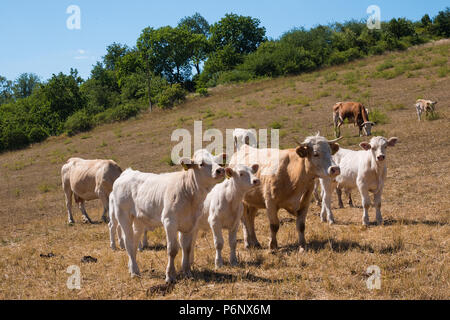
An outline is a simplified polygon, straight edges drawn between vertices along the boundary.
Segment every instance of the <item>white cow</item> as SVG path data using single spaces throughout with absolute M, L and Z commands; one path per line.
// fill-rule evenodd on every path
M 437 103 L 430 100 L 418 99 L 415 105 L 418 116 L 418 120 L 420 121 L 421 119 L 421 115 L 425 112 L 426 114 L 430 113 L 435 112 L 435 106 Z
M 120 167 L 112 160 L 86 160 L 79 158 L 70 158 L 63 166 L 61 170 L 62 185 L 65 195 L 68 214 L 68 220 L 69 224 L 74 223 L 72 212 L 72 194 L 76 203 L 78 203 L 80 211 L 82 212 L 84 221 L 92 223 L 85 209 L 84 202 L 90 200 L 101 199 L 104 209 L 102 217 L 103 222 L 107 222 L 107 216 L 109 204 L 109 196 L 112 190 L 114 181 L 121 175 L 122 171 Z
M 256 132 L 254 129 L 247 129 L 236 128 L 233 132 L 233 136 L 234 144 L 237 150 L 244 144 L 254 146 L 252 147 L 257 147 L 257 143 Z
M 113 247 L 118 222 L 122 230 L 126 249 L 129 257 L 129 270 L 132 277 L 140 274 L 136 259 L 137 247 L 142 234 L 145 229 L 151 230 L 162 225 L 165 229 L 167 242 L 168 262 L 166 273 L 166 282 L 174 282 L 176 278 L 176 272 L 174 262 L 178 249 L 177 232 L 180 232 L 180 241 L 182 249 L 182 270 L 186 275 L 190 276 L 190 259 L 193 235 L 198 218 L 201 214 L 201 209 L 206 196 L 215 184 L 222 180 L 225 170 L 217 163 L 223 163 L 225 155 L 214 157 L 206 150 L 197 150 L 192 159 L 183 158 L 180 162 L 184 169 L 183 171 L 161 174 L 144 173 L 128 169 L 115 181 L 110 200 L 110 230 L 111 246 Z
M 389 139 L 379 136 L 371 138 L 370 143 L 364 141 L 359 145 L 365 150 L 356 151 L 340 148 L 338 152 L 333 156 L 334 161 L 338 164 L 341 170 L 340 175 L 335 178 L 333 184 L 325 180 L 321 180 L 323 190 L 322 212 L 330 209 L 331 190 L 334 185 L 338 188 L 336 190 L 338 195 L 339 205 L 343 207 L 341 195 L 343 188 L 349 195 L 353 189 L 357 188 L 361 194 L 363 209 L 363 213 L 362 222 L 364 226 L 369 224 L 368 210 L 371 204 L 369 192 L 374 193 L 374 206 L 376 210 L 376 220 L 378 225 L 382 224 L 381 205 L 381 197 L 387 173 L 386 154 L 387 147 L 394 147 L 399 138 L 393 137 Z
M 227 167 L 225 172 L 227 179 L 221 183 L 216 185 L 207 196 L 204 202 L 203 211 L 198 223 L 198 229 L 205 230 L 211 229 L 213 233 L 216 252 L 215 264 L 217 269 L 223 266 L 222 252 L 224 241 L 222 234 L 222 229 L 228 229 L 228 234 L 230 250 L 230 265 L 237 265 L 236 248 L 236 238 L 243 212 L 243 205 L 242 201 L 246 192 L 252 188 L 259 185 L 260 181 L 255 175 L 260 165 L 256 164 L 250 167 L 243 165 L 237 165 L 234 169 Z M 195 232 L 194 241 L 195 242 L 197 232 Z M 193 260 L 193 254 L 194 250 L 192 250 L 192 255 L 191 260 Z

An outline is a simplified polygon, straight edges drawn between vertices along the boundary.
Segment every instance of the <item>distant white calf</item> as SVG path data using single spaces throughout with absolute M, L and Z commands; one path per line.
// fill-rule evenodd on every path
M 190 262 L 193 234 L 205 197 L 215 184 L 222 180 L 225 170 L 217 164 L 225 161 L 225 155 L 214 157 L 206 150 L 197 150 L 192 159 L 183 158 L 180 162 L 184 169 L 183 171 L 161 174 L 144 173 L 128 169 L 115 181 L 110 200 L 110 230 L 111 246 L 115 240 L 115 232 L 118 222 L 122 230 L 126 249 L 129 257 L 129 271 L 133 277 L 140 274 L 136 259 L 136 255 L 139 241 L 145 229 L 151 230 L 160 226 L 164 227 L 166 234 L 168 258 L 168 263 L 166 271 L 166 282 L 174 282 L 176 278 L 176 273 L 174 261 L 178 251 L 177 232 L 180 232 L 180 241 L 183 253 L 182 260 L 182 270 L 186 275 L 190 275 Z
M 112 190 L 114 181 L 121 175 L 122 171 L 120 167 L 112 160 L 86 160 L 79 158 L 70 158 L 63 166 L 61 170 L 62 185 L 65 195 L 68 214 L 68 223 L 74 223 L 72 212 L 72 194 L 75 200 L 78 205 L 83 215 L 83 219 L 87 222 L 92 223 L 85 209 L 84 202 L 89 200 L 100 199 L 104 209 L 102 217 L 103 221 L 107 222 L 107 216 L 109 205 L 109 196 Z
M 374 193 L 374 204 L 376 211 L 376 216 L 377 224 L 382 224 L 381 205 L 381 197 L 387 173 L 386 154 L 387 147 L 394 147 L 399 138 L 393 137 L 388 140 L 379 136 L 371 138 L 370 143 L 364 141 L 359 145 L 365 150 L 356 151 L 340 148 L 338 152 L 333 156 L 334 161 L 339 165 L 341 172 L 335 179 L 335 183 L 337 183 L 337 192 L 340 205 L 342 204 L 341 189 L 343 189 L 349 194 L 353 188 L 357 188 L 361 194 L 363 209 L 363 213 L 362 222 L 364 226 L 369 224 L 368 210 L 371 204 L 369 192 Z M 325 193 L 329 192 L 331 197 L 331 188 L 326 188 L 330 191 L 325 191 Z M 328 205 L 324 200 L 322 206 Z
M 211 229 L 213 233 L 216 252 L 215 264 L 217 269 L 223 265 L 222 252 L 224 241 L 222 234 L 222 228 L 228 229 L 228 234 L 230 250 L 230 265 L 237 265 L 236 248 L 236 238 L 243 212 L 243 205 L 242 201 L 246 192 L 252 188 L 259 185 L 260 181 L 255 175 L 260 165 L 256 164 L 250 167 L 243 165 L 238 165 L 233 168 L 226 168 L 225 172 L 227 179 L 221 183 L 216 185 L 207 196 L 205 200 L 201 216 L 198 223 L 198 229 L 205 230 Z M 192 250 L 191 260 L 193 260 L 194 250 Z M 196 238 L 197 232 L 195 232 L 194 239 L 194 244 Z
M 257 147 L 257 145 L 256 130 L 252 129 L 245 129 L 237 128 L 233 130 L 233 135 L 234 145 L 238 151 L 240 147 L 245 144 L 250 146 Z
M 427 113 L 435 112 L 435 106 L 437 103 L 430 100 L 418 99 L 415 105 L 418 116 L 418 119 L 420 122 L 422 113 L 429 114 Z

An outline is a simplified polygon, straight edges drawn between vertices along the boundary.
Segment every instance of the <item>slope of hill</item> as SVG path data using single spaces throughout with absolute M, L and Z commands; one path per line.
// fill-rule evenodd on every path
M 449 253 L 450 181 L 448 170 L 450 166 L 449 111 L 450 92 L 449 66 L 450 40 L 435 43 L 374 57 L 300 76 L 266 80 L 215 88 L 207 98 L 193 97 L 173 110 L 147 113 L 127 122 L 102 126 L 88 133 L 72 137 L 57 137 L 24 150 L 0 155 L 0 255 L 1 299 L 54 298 L 71 299 L 162 298 L 161 294 L 147 295 L 147 288 L 163 282 L 166 263 L 165 238 L 162 228 L 150 233 L 151 249 L 137 255 L 143 274 L 142 279 L 130 279 L 127 269 L 127 254 L 123 251 L 112 252 L 109 247 L 108 227 L 104 224 L 82 225 L 79 212 L 75 211 L 76 225 L 68 226 L 60 175 L 60 167 L 69 157 L 78 156 L 85 158 L 113 158 L 124 168 L 129 167 L 143 171 L 158 172 L 180 170 L 177 166 L 169 166 L 172 130 L 183 127 L 193 132 L 193 120 L 203 120 L 203 128 L 280 128 L 281 148 L 294 147 L 293 137 L 300 140 L 319 131 L 330 139 L 333 135 L 331 107 L 336 101 L 361 100 L 379 120 L 373 135 L 399 136 L 399 143 L 388 152 L 388 176 L 383 197 L 384 226 L 360 227 L 362 209 L 338 209 L 334 198 L 333 206 L 337 224 L 331 227 L 319 221 L 320 208 L 312 204 L 307 218 L 306 237 L 309 249 L 306 254 L 298 254 L 293 242 L 296 238 L 295 221 L 284 211 L 280 212 L 279 250 L 271 253 L 267 248 L 269 229 L 267 219 L 263 213 L 257 217 L 257 234 L 265 249 L 245 251 L 242 242 L 242 231 L 238 236 L 238 257 L 242 263 L 234 268 L 226 264 L 223 269 L 214 271 L 214 251 L 211 233 L 199 238 L 197 245 L 194 279 L 182 279 L 165 298 L 196 299 L 337 299 L 341 298 L 374 299 L 450 299 L 449 282 L 450 274 Z M 417 98 L 436 99 L 440 119 L 418 123 L 414 103 Z M 68 291 L 66 268 L 71 265 L 81 266 L 82 290 Z M 381 268 L 382 285 L 380 290 L 368 290 L 366 286 L 367 268 L 372 264 Z M 342 131 L 345 138 L 340 144 L 355 149 L 364 138 L 357 137 L 357 129 L 347 125 Z M 93 220 L 99 220 L 101 213 L 100 202 L 94 201 L 86 206 Z M 79 261 L 85 254 L 98 258 L 97 264 L 83 264 Z M 56 256 L 48 259 L 39 256 L 51 252 Z M 356 205 L 361 203 L 359 195 L 354 193 Z M 374 209 L 370 210 L 370 219 L 374 221 Z M 180 253 L 177 258 L 177 269 L 180 264 Z M 225 244 L 224 255 L 229 253 Z

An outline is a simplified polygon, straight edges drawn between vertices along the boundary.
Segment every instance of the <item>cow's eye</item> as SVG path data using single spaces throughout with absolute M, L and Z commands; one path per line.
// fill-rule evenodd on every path
M 315 152 L 314 152 L 313 156 L 315 157 L 319 157 L 319 153 Z
M 241 178 L 243 175 L 243 173 L 240 173 Z

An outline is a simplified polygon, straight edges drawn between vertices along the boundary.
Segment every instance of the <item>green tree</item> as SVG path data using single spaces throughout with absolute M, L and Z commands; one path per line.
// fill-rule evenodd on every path
M 248 54 L 255 51 L 261 43 L 266 40 L 265 34 L 266 32 L 265 28 L 260 26 L 260 20 L 255 18 L 237 15 L 232 13 L 225 15 L 220 21 L 211 26 L 210 30 L 211 34 L 210 40 L 215 51 L 216 50 L 222 49 L 227 46 L 231 46 L 237 54 Z
M 103 63 L 106 69 L 109 70 L 115 70 L 116 68 L 117 61 L 122 57 L 128 53 L 129 49 L 127 45 L 123 45 L 114 42 L 114 43 L 108 46 L 107 49 L 107 53 L 103 58 Z
M 79 87 L 81 80 L 76 70 L 71 69 L 70 75 L 66 75 L 61 72 L 57 75 L 53 74 L 51 79 L 37 91 L 40 104 L 48 107 L 49 111 L 55 113 L 58 117 L 60 121 L 65 121 L 65 119 L 76 111 L 80 110 L 86 106 L 86 99 L 82 94 Z M 57 134 L 62 129 L 52 126 L 51 131 L 52 134 Z
M 440 11 L 433 21 L 433 33 L 434 33 L 439 36 L 450 37 L 450 7 L 447 7 L 445 11 Z
M 178 26 L 181 27 L 185 27 L 194 34 L 201 34 L 208 38 L 210 34 L 210 26 L 207 20 L 197 12 L 195 14 L 191 16 L 185 17 L 179 21 Z
M 16 79 L 14 83 L 12 88 L 13 90 L 15 99 L 19 99 L 24 98 L 30 96 L 35 88 L 41 83 L 39 78 L 36 74 L 30 73 L 23 73 Z
M 6 79 L 5 77 L 1 76 L 0 77 L 0 105 L 4 104 L 11 101 L 13 98 L 13 94 L 12 85 L 13 87 L 12 81 Z

